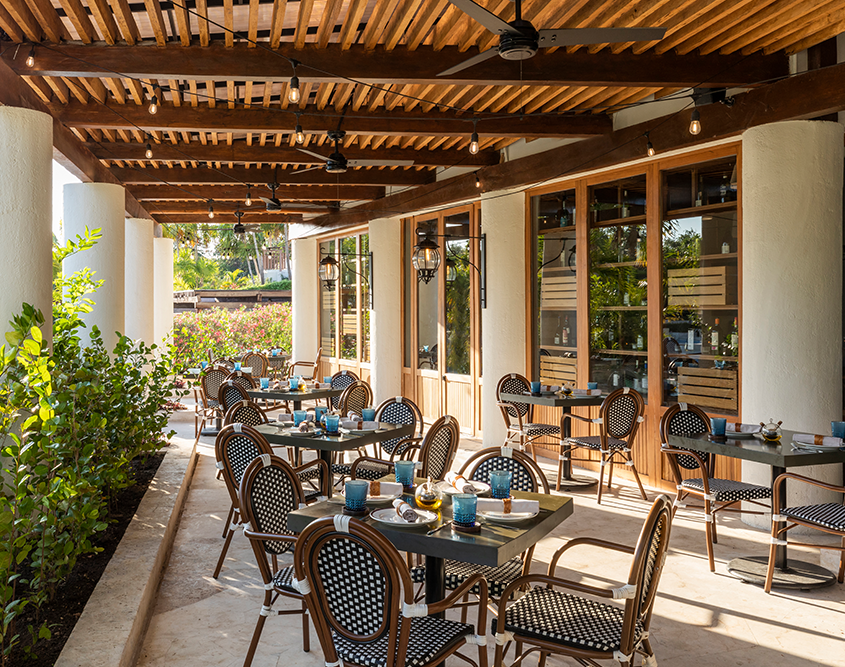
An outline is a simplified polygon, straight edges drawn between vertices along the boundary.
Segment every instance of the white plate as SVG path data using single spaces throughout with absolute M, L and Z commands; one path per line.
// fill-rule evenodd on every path
M 816 451 L 814 450 L 834 451 L 839 450 L 841 446 L 835 445 L 819 445 L 807 443 L 803 443 L 792 441 L 792 446 L 798 449 Z
M 373 428 L 349 429 L 343 427 L 339 427 L 339 431 L 342 433 L 355 435 L 356 434 L 361 434 L 377 432 L 379 429 L 379 427 Z
M 414 509 L 418 515 L 418 520 L 414 523 L 407 523 L 397 514 L 395 508 L 384 508 L 386 509 L 375 510 L 370 513 L 370 517 L 379 522 L 391 525 L 395 527 L 416 527 L 425 525 L 434 521 L 437 519 L 437 514 L 428 510 Z
M 284 426 L 280 425 L 278 427 L 283 429 L 283 434 L 285 435 L 303 437 L 318 437 L 323 435 L 323 431 L 318 429 L 306 432 L 299 431 L 297 427 L 288 428 Z
M 398 498 L 403 494 L 397 493 L 393 494 L 374 496 L 367 495 L 367 502 L 376 503 L 383 503 L 390 502 Z M 335 494 L 340 500 L 345 505 L 345 496 L 342 492 L 337 494 Z
M 483 519 L 495 522 L 517 522 L 522 521 L 536 517 L 540 512 L 522 512 L 506 514 L 504 512 L 486 511 L 479 511 L 478 516 L 483 518 Z
M 436 484 L 437 488 L 444 493 L 451 496 L 462 492 L 457 489 L 449 483 L 445 481 L 441 481 Z M 482 495 L 490 492 L 490 486 L 485 483 L 477 481 L 471 481 L 470 484 L 472 484 L 475 490 L 475 495 Z

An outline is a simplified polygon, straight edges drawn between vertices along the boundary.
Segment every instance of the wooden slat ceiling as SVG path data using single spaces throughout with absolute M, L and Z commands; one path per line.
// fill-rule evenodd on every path
M 203 211 L 205 198 L 234 204 L 245 183 L 265 183 L 270 179 L 302 186 L 279 199 L 330 202 L 378 197 L 385 186 L 411 187 L 432 181 L 436 166 L 482 166 L 498 162 L 496 151 L 524 137 L 584 137 L 611 131 L 610 113 L 628 105 L 677 93 L 690 86 L 753 86 L 787 75 L 786 56 L 823 42 L 845 30 L 845 1 L 833 0 L 524 0 L 522 15 L 538 28 L 659 26 L 668 29 L 663 41 L 551 48 L 520 65 L 497 58 L 443 80 L 436 73 L 497 43 L 497 38 L 445 0 L 147 0 L 0 0 L 1 54 L 63 122 L 123 181 L 152 201 L 155 190 L 187 207 L 194 191 L 195 209 L 179 208 L 184 214 Z M 319 169 L 295 175 L 316 160 L 295 150 L 296 111 L 306 132 L 305 148 L 326 155 L 332 151 L 325 130 L 343 119 L 348 131 L 341 145 L 348 158 L 413 159 L 413 167 L 372 167 L 334 178 Z M 298 105 L 288 102 L 290 58 L 298 59 L 302 98 Z M 515 9 L 509 0 L 478 0 L 481 4 L 509 22 Z M 467 152 L 473 119 L 477 119 L 481 152 L 473 157 Z M 155 117 L 145 112 L 151 98 L 158 91 L 162 109 Z M 35 44 L 35 68 L 26 67 L 31 42 Z M 152 143 L 153 159 L 144 158 L 144 145 Z

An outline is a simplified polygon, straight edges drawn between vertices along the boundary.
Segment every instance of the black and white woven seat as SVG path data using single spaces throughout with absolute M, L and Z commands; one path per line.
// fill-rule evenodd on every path
M 343 390 L 355 382 L 359 380 L 359 378 L 353 371 L 344 370 L 336 373 L 332 376 L 330 384 L 331 388 Z M 333 410 L 337 410 L 341 396 L 333 396 L 328 399 L 329 407 Z
M 496 640 L 494 667 L 504 667 L 504 655 L 512 642 L 516 642 L 516 654 L 512 663 L 519 663 L 531 652 L 541 650 L 541 665 L 546 655 L 554 654 L 572 658 L 582 665 L 597 665 L 597 660 L 614 659 L 624 667 L 633 667 L 636 657 L 641 656 L 643 667 L 656 667 L 657 662 L 648 637 L 655 599 L 671 532 L 672 509 L 669 497 L 661 495 L 654 502 L 644 523 L 636 548 L 585 537 L 572 539 L 555 553 L 550 562 L 547 575 L 532 574 L 517 578 L 504 591 L 499 601 L 497 618 L 491 624 Z M 578 581 L 555 577 L 556 565 L 567 550 L 585 545 L 629 553 L 633 558 L 626 585 L 614 588 L 600 588 Z M 528 585 L 532 587 L 522 596 L 509 603 L 512 593 Z M 580 594 L 623 601 L 616 604 L 584 597 Z M 579 594 L 564 592 L 562 588 L 576 589 Z
M 500 597 L 508 585 L 524 573 L 524 563 L 522 557 L 518 556 L 497 567 L 485 566 L 448 559 L 445 562 L 445 589 L 454 590 L 464 583 L 468 578 L 477 574 L 483 576 L 487 582 L 489 596 L 496 599 Z M 410 569 L 412 581 L 420 584 L 425 582 L 426 565 L 416 565 Z M 476 585 L 469 593 L 478 594 L 480 587 Z
M 503 401 L 502 394 L 514 394 L 521 395 L 530 390 L 530 383 L 523 375 L 512 373 L 502 377 L 498 383 L 496 392 L 498 404 L 506 426 L 506 437 L 504 446 L 515 446 L 521 451 L 529 447 L 534 457 L 534 443 L 542 439 L 554 436 L 557 445 L 560 439 L 561 430 L 559 425 L 536 423 L 533 420 L 534 404 L 518 402 Z
M 571 444 L 590 449 L 601 451 L 603 447 L 601 436 L 577 436 L 571 437 L 567 440 Z M 628 443 L 613 437 L 607 437 L 605 443 L 606 448 L 610 450 L 626 450 L 628 447 Z
M 307 526 L 297 540 L 294 561 L 298 589 L 303 591 L 310 615 L 319 621 L 315 625 L 327 665 L 351 663 L 368 667 L 426 667 L 445 660 L 465 645 L 478 645 L 478 665 L 486 665 L 486 640 L 483 635 L 486 626 L 487 604 L 486 584 L 481 577 L 475 576 L 442 601 L 427 606 L 413 603 L 413 586 L 405 562 L 395 547 L 377 530 L 354 518 L 337 516 L 318 519 Z M 464 593 L 475 585 L 480 585 L 477 626 L 436 617 L 439 613 L 451 609 Z
M 837 580 L 841 584 L 845 582 L 845 505 L 841 502 L 831 502 L 805 506 L 785 507 L 787 481 L 817 487 L 836 494 L 845 494 L 845 486 L 834 485 L 789 472 L 778 475 L 773 484 L 773 492 L 772 507 L 781 509 L 772 515 L 772 529 L 767 574 L 764 588 L 767 593 L 771 591 L 775 568 L 779 559 L 786 560 L 786 546 L 797 546 L 836 550 L 840 551 L 840 563 Z M 839 537 L 839 544 L 833 543 L 818 544 L 798 542 L 788 539 L 788 531 L 799 526 L 818 530 Z M 778 553 L 779 548 L 784 551 Z
M 253 460 L 244 473 L 240 487 L 241 509 L 245 526 L 244 533 L 249 540 L 262 578 L 264 594 L 255 629 L 246 656 L 244 667 L 250 667 L 265 623 L 268 616 L 295 614 L 302 616 L 303 632 L 303 650 L 307 652 L 310 647 L 308 617 L 303 597 L 297 586 L 294 566 L 279 567 L 277 556 L 294 551 L 296 537 L 287 527 L 287 517 L 290 512 L 302 506 L 304 499 L 303 493 L 294 469 L 279 457 L 272 455 L 263 455 Z M 273 609 L 279 596 L 299 601 L 299 608 L 289 609 Z
M 391 472 L 392 468 L 390 465 L 383 465 L 367 462 L 359 465 L 356 469 L 355 479 L 378 480 Z M 342 477 L 351 476 L 353 464 L 333 464 L 331 467 L 333 473 Z
M 667 457 L 678 491 L 674 506 L 703 510 L 705 518 L 705 533 L 710 571 L 715 572 L 714 545 L 717 541 L 716 513 L 725 512 L 740 512 L 751 514 L 764 513 L 734 506 L 742 500 L 766 508 L 765 504 L 757 501 L 772 498 L 770 487 L 714 477 L 715 461 L 714 455 L 668 445 L 668 437 L 672 435 L 689 437 L 710 433 L 710 419 L 700 407 L 682 402 L 668 407 L 660 421 L 661 451 Z M 684 478 L 684 471 L 695 471 L 701 476 Z M 688 500 L 697 500 L 702 505 L 690 505 Z

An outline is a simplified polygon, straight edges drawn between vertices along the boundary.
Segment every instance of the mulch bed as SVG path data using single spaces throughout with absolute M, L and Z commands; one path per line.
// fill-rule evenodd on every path
M 81 556 L 67 581 L 58 589 L 56 598 L 40 608 L 38 624 L 34 619 L 34 609 L 16 618 L 17 627 L 22 636 L 22 643 L 17 646 L 8 664 L 29 667 L 52 667 L 57 660 L 77 621 L 124 534 L 165 454 L 164 450 L 147 457 L 140 457 L 130 463 L 136 481 L 134 485 L 119 492 L 115 500 L 112 515 L 113 523 L 103 532 L 91 540 L 94 545 L 104 550 L 98 553 Z M 26 629 L 28 624 L 38 625 L 46 620 L 52 633 L 51 640 L 38 640 L 29 656 L 25 655 L 22 647 L 27 644 Z

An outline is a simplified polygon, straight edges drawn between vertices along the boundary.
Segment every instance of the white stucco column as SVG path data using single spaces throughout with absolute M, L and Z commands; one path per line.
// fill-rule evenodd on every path
M 402 395 L 402 350 L 403 346 L 402 319 L 402 267 L 401 260 L 402 226 L 399 218 L 372 220 L 369 225 L 369 247 L 373 254 L 372 264 L 373 280 L 372 290 L 374 307 L 370 314 L 371 348 L 371 381 L 376 406 L 391 397 Z
M 153 307 L 153 337 L 156 344 L 161 344 L 165 338 L 169 339 L 173 327 L 174 307 L 173 292 L 174 270 L 174 239 L 158 237 L 153 239 L 154 274 L 153 279 L 154 302 Z
M 0 265 L 4 270 L 3 288 L 0 292 L 0 331 L 5 332 L 10 330 L 8 323 L 14 315 L 21 313 L 22 303 L 26 302 L 41 310 L 45 318 L 42 332 L 46 340 L 51 341 L 52 321 L 52 231 L 52 119 L 49 115 L 32 110 L 0 106 L 0 232 L 4 241 L 0 246 Z
M 93 279 L 106 281 L 91 297 L 95 304 L 91 312 L 82 316 L 89 329 L 96 325 L 100 329 L 106 348 L 111 352 L 117 340 L 116 332 L 124 333 L 125 321 L 125 220 L 124 216 L 125 194 L 123 186 L 103 183 L 76 183 L 64 185 L 64 203 L 63 220 L 66 239 L 72 239 L 84 233 L 86 225 L 90 230 L 101 229 L 102 237 L 93 248 L 71 256 L 64 261 L 63 270 L 67 274 L 89 267 L 94 272 Z
M 147 344 L 154 343 L 154 294 L 153 221 L 149 219 L 130 218 L 125 221 L 126 226 L 125 243 L 125 322 L 124 333 L 131 338 L 143 340 Z
M 318 268 L 318 249 L 316 240 L 312 238 L 303 238 L 292 241 L 292 343 L 292 361 L 313 361 L 319 346 L 319 310 L 320 302 Z M 319 375 L 319 369 L 315 372 Z
M 506 431 L 499 409 L 496 405 L 496 387 L 499 379 L 505 374 L 515 372 L 524 374 L 526 353 L 525 276 L 525 194 L 520 192 L 503 196 L 499 193 L 482 195 L 481 204 L 482 231 L 486 234 L 486 308 L 482 310 L 482 355 L 483 359 L 482 418 L 483 441 L 485 447 L 499 446 L 504 442 Z
M 756 127 L 745 132 L 742 139 L 743 274 L 742 287 L 742 418 L 746 423 L 782 419 L 784 428 L 805 433 L 830 434 L 830 421 L 842 419 L 842 326 L 843 126 L 837 123 L 813 121 L 791 121 Z M 795 505 L 840 500 L 840 496 L 804 485 L 790 484 L 787 505 Z M 793 472 L 838 485 L 842 480 L 842 465 L 795 468 Z M 770 484 L 770 467 L 743 461 L 742 480 L 765 485 Z M 769 529 L 768 517 L 744 515 L 748 523 Z

